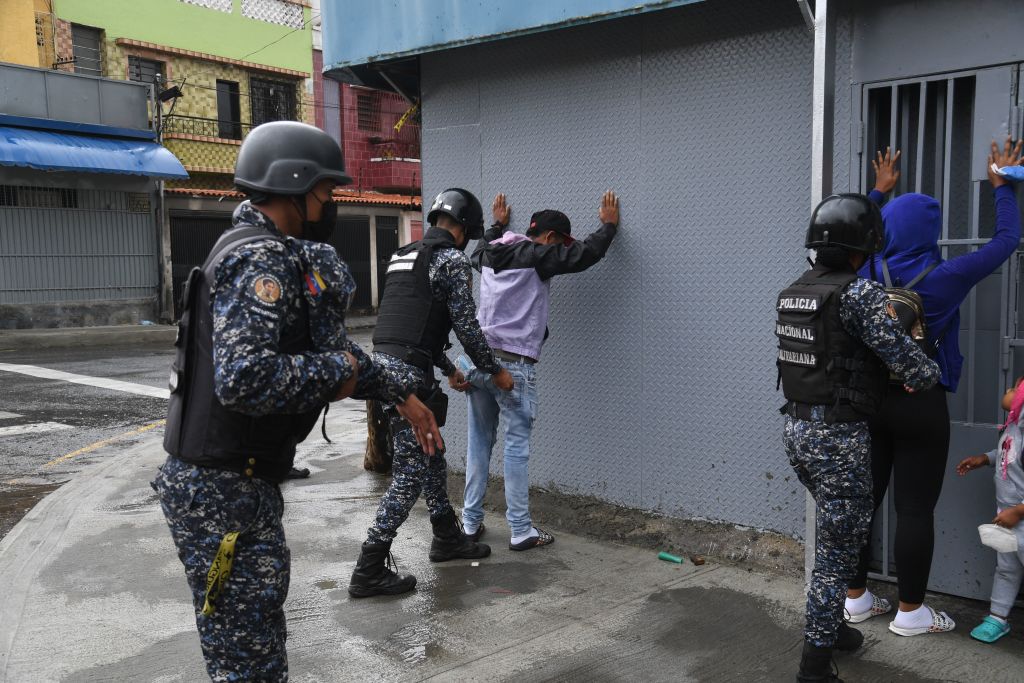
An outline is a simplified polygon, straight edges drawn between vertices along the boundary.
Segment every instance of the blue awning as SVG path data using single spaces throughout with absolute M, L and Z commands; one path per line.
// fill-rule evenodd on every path
M 155 142 L 137 139 L 123 139 L 5 126 L 0 126 L 0 165 L 27 167 L 40 170 L 141 175 L 156 178 L 187 178 L 188 174 L 178 159 L 167 149 Z

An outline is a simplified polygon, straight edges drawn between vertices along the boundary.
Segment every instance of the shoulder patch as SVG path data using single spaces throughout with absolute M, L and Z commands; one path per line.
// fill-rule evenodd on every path
M 282 292 L 280 281 L 275 276 L 268 274 L 261 274 L 254 279 L 253 288 L 253 292 L 257 299 L 266 304 L 274 304 L 280 299 Z

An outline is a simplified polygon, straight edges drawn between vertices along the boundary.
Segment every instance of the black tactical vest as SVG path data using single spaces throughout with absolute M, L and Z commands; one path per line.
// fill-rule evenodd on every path
M 429 274 L 429 267 L 435 248 L 456 247 L 454 239 L 448 231 L 438 228 L 430 228 L 423 239 L 401 248 L 392 257 L 387 268 L 384 288 L 373 338 L 374 351 L 385 353 L 418 367 L 432 377 L 434 360 L 444 353 L 453 325 L 446 305 L 434 300 Z
M 209 294 L 214 283 L 216 267 L 230 251 L 246 243 L 275 237 L 264 228 L 246 226 L 227 231 L 214 246 L 203 268 L 193 268 L 182 295 L 183 310 L 175 343 L 177 355 L 171 371 L 170 386 L 171 391 L 164 443 L 167 452 L 183 461 L 196 465 L 236 471 L 274 482 L 282 481 L 293 464 L 296 446 L 309 434 L 319 415 L 320 409 L 306 413 L 253 416 L 230 410 L 222 405 L 215 395 L 212 340 L 213 320 Z M 280 353 L 295 354 L 311 349 L 304 297 L 303 312 L 297 330 L 291 337 L 280 339 Z
M 815 266 L 779 295 L 776 308 L 778 315 L 775 331 L 779 341 L 777 364 L 784 395 L 789 401 L 783 411 L 795 417 L 809 419 L 809 406 L 825 405 L 825 422 L 847 422 L 864 420 L 876 412 L 887 389 L 888 372 L 881 360 L 862 343 L 847 333 L 840 318 L 840 293 L 858 277 L 853 271 L 837 271 Z

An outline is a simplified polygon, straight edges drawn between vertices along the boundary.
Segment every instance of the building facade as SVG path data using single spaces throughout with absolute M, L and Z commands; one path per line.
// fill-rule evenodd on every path
M 175 310 L 186 273 L 203 259 L 221 231 L 230 225 L 230 216 L 241 197 L 233 192 L 233 170 L 241 142 L 252 128 L 268 121 L 297 120 L 325 127 L 324 105 L 314 94 L 313 31 L 319 12 L 304 0 L 139 0 L 129 3 L 82 0 L 2 0 L 17 20 L 15 29 L 5 20 L 4 27 L 21 41 L 4 50 L 37 60 L 34 66 L 139 83 L 152 88 L 155 99 L 148 112 L 162 143 L 182 161 L 189 177 L 165 182 L 165 234 L 162 241 L 165 318 Z M 327 117 L 333 136 L 347 144 L 345 151 L 359 170 L 348 169 L 355 179 L 357 194 L 368 196 L 362 204 L 345 192 L 338 197 L 345 207 L 359 206 L 368 221 L 347 224 L 345 253 L 361 257 L 351 263 L 361 289 L 355 301 L 365 310 L 376 308 L 376 238 L 391 234 L 375 224 L 391 225 L 387 212 L 400 201 L 404 207 L 418 206 L 418 176 L 406 168 L 419 162 L 391 162 L 393 146 L 384 145 L 377 154 L 387 159 L 370 166 L 371 152 L 363 139 L 347 142 L 341 127 L 342 100 L 340 89 Z M 392 124 L 405 109 L 395 116 L 378 106 L 375 112 L 377 128 Z M 404 136 L 418 136 L 418 126 L 409 125 Z M 210 193 L 216 193 L 218 201 L 211 206 Z M 401 99 L 386 92 L 381 98 Z M 410 223 L 404 216 L 398 225 Z
M 158 143 L 147 112 L 152 105 L 150 89 L 140 84 L 10 64 L 0 64 L 0 329 L 137 323 L 156 320 L 161 311 L 161 293 L 167 284 L 162 280 L 161 258 L 162 210 L 158 181 L 188 177 L 180 162 Z
M 802 245 L 813 185 L 829 174 L 834 191 L 868 191 L 871 153 L 890 144 L 903 149 L 903 178 L 897 192 L 920 191 L 938 196 L 945 209 L 942 247 L 947 257 L 972 250 L 992 234 L 994 216 L 984 168 L 988 141 L 1022 134 L 1021 66 L 1024 50 L 1014 31 L 1024 23 L 1024 5 L 995 0 L 967 4 L 949 0 L 843 3 L 834 24 L 834 123 L 826 135 L 833 151 L 822 178 L 812 179 L 814 39 L 797 2 L 714 0 L 670 3 L 564 2 L 528 6 L 498 1 L 479 13 L 453 1 L 403 3 L 401 22 L 392 3 L 333 2 L 324 5 L 325 65 L 328 75 L 413 61 L 418 64 L 426 197 L 449 185 L 465 185 L 486 200 L 503 191 L 513 206 L 513 228 L 521 232 L 532 210 L 561 207 L 583 234 L 595 227 L 599 193 L 612 187 L 622 198 L 622 231 L 606 260 L 590 271 L 554 282 L 550 337 L 540 368 L 542 401 L 531 460 L 531 483 L 678 517 L 716 520 L 806 537 L 805 496 L 783 454 L 775 364 L 773 296 L 805 267 Z M 951 467 L 959 456 L 991 449 L 1001 417 L 996 396 L 1023 369 L 1020 262 L 1016 257 L 978 287 L 962 307 L 961 346 L 968 361 L 959 391 L 949 397 L 953 426 L 949 473 L 936 516 L 937 537 L 932 588 L 959 595 L 987 597 L 994 556 L 979 544 L 975 527 L 992 516 L 991 480 L 956 478 Z M 894 532 L 890 502 L 878 521 L 875 570 L 884 578 L 898 574 L 884 539 Z M 447 443 L 454 465 L 465 448 L 464 410 L 453 400 Z M 368 34 L 369 22 L 399 26 L 391 35 Z

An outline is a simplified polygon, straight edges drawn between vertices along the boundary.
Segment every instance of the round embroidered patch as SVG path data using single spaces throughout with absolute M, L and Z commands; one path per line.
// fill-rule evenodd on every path
M 261 275 L 256 278 L 254 282 L 253 288 L 255 296 L 261 301 L 267 304 L 274 304 L 281 298 L 281 286 L 279 281 L 274 277 L 270 275 Z
M 891 302 L 887 302 L 885 306 L 887 314 L 894 320 L 899 320 L 899 317 L 895 308 L 894 304 L 890 301 Z

